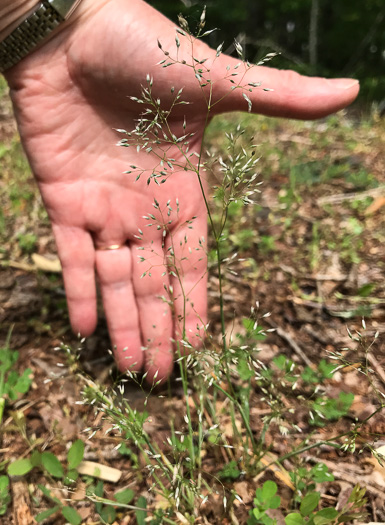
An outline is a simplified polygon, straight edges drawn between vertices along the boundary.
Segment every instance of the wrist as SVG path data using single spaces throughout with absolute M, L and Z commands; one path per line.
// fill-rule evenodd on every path
M 6 37 L 16 26 L 19 20 L 23 18 L 38 2 L 37 0 L 0 0 L 0 41 Z
M 9 32 L 10 25 L 7 28 L 8 35 L 0 41 L 0 72 L 5 73 L 24 60 L 35 51 L 46 44 L 54 35 L 58 33 L 66 27 L 68 21 L 82 2 L 82 0 L 40 0 L 26 13 L 14 23 L 13 26 Z

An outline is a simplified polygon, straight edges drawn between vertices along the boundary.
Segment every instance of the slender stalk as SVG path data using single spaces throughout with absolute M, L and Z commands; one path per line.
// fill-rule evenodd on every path
M 331 446 L 335 448 L 339 448 L 342 446 L 338 443 L 334 443 L 334 441 L 353 434 L 351 430 L 338 435 L 327 440 L 318 441 L 314 443 L 292 451 L 286 454 L 264 466 L 258 469 L 258 473 L 262 472 L 266 470 L 270 467 L 275 464 L 282 464 L 282 462 L 291 457 L 296 456 L 314 448 L 319 447 L 323 445 L 327 445 Z M 385 408 L 385 405 L 381 405 L 380 407 L 376 409 L 373 413 L 364 420 L 359 423 L 359 427 L 360 427 L 367 423 L 374 416 Z
M 223 389 L 217 384 L 213 382 L 213 386 L 218 390 L 222 392 L 231 402 L 231 404 L 235 404 L 236 405 L 239 412 L 245 425 L 246 430 L 250 438 L 252 444 L 253 450 L 254 453 L 257 454 L 257 448 L 252 430 L 251 429 L 248 419 L 245 414 L 243 408 L 237 400 L 233 398 L 230 394 Z
M 188 426 L 188 430 L 190 441 L 190 456 L 191 454 L 190 463 L 190 472 L 195 466 L 196 462 L 194 446 L 194 437 L 192 425 L 192 420 L 190 408 L 189 403 L 188 380 L 183 360 L 179 360 L 179 366 L 182 380 L 182 384 L 184 393 L 186 410 L 186 420 Z M 179 349 L 179 354 L 181 357 L 181 353 Z M 179 348 L 179 342 L 178 345 Z

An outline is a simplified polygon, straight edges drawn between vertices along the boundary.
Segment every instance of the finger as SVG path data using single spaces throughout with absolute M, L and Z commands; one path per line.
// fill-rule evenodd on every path
M 357 80 L 349 79 L 330 79 L 314 77 L 307 77 L 290 70 L 281 70 L 260 66 L 255 66 L 246 71 L 245 66 L 241 66 L 234 70 L 234 66 L 239 66 L 239 60 L 223 55 L 214 62 L 211 73 L 212 80 L 215 84 L 215 96 L 216 100 L 226 97 L 216 108 L 216 112 L 236 110 L 248 110 L 248 105 L 241 93 L 245 93 L 251 100 L 253 112 L 271 116 L 304 119 L 313 119 L 323 117 L 345 107 L 353 102 L 359 91 L 359 84 Z M 237 85 L 246 86 L 246 90 L 231 90 L 232 86 L 226 68 L 230 65 L 230 73 L 237 73 L 236 77 L 230 77 Z M 254 87 L 249 84 L 256 84 L 260 87 Z
M 138 311 L 135 299 L 132 282 L 132 259 L 130 249 L 127 245 L 117 250 L 96 250 L 96 268 L 107 322 L 117 364 L 122 373 L 127 370 L 138 371 L 142 368 L 143 360 L 142 344 L 140 332 Z
M 329 79 L 302 76 L 292 71 L 283 71 L 269 67 L 255 66 L 244 75 L 245 69 L 239 66 L 240 60 L 223 54 L 218 57 L 216 52 L 201 41 L 195 39 L 192 48 L 190 37 L 180 37 L 178 52 L 179 61 L 185 60 L 188 64 L 196 67 L 187 67 L 181 63 L 171 68 L 160 68 L 155 72 L 153 67 L 149 70 L 156 78 L 155 89 L 158 83 L 173 86 L 183 85 L 185 96 L 190 101 L 195 100 L 200 93 L 197 83 L 198 68 L 203 71 L 201 83 L 206 84 L 205 79 L 211 80 L 206 86 L 206 102 L 223 100 L 212 108 L 217 112 L 239 110 L 247 110 L 248 106 L 240 91 L 231 89 L 239 80 L 242 85 L 262 83 L 260 88 L 255 88 L 248 94 L 253 104 L 253 112 L 274 116 L 308 119 L 320 118 L 349 105 L 357 96 L 359 89 L 358 81 L 351 79 Z M 136 31 L 139 39 L 144 20 L 151 20 L 151 27 L 165 50 L 175 58 L 175 27 L 151 7 L 141 2 L 130 2 L 130 14 L 133 18 L 130 24 L 130 31 Z M 145 46 L 154 46 L 149 55 L 154 62 L 149 61 L 148 67 L 165 58 L 163 51 L 157 48 L 156 43 L 147 38 Z M 162 102 L 167 96 L 166 91 L 162 96 Z M 197 61 L 201 61 L 202 66 L 197 66 Z M 211 71 L 206 74 L 206 67 Z M 231 74 L 238 74 L 234 78 Z M 209 96 L 212 86 L 213 92 Z
M 206 214 L 202 213 L 194 221 L 185 225 L 169 235 L 166 241 L 167 254 L 175 313 L 175 338 L 179 346 L 178 350 L 183 354 L 189 351 L 190 347 L 197 348 L 201 347 L 204 336 L 204 328 L 207 321 L 207 248 L 205 240 L 207 236 L 207 227 Z
M 97 321 L 95 274 L 94 275 L 95 253 L 91 236 L 85 231 L 79 228 L 74 228 L 53 224 L 53 230 L 55 237 L 59 255 L 61 262 L 71 325 L 74 332 L 86 336 L 90 335 L 95 329 Z
M 169 281 L 166 270 L 163 248 L 161 242 L 155 242 L 138 246 L 132 248 L 133 266 L 133 283 L 139 314 L 141 330 L 145 349 L 145 368 L 148 373 L 147 379 L 151 384 L 154 380 L 165 379 L 170 375 L 173 367 L 173 346 L 172 342 L 173 328 L 173 319 L 168 297 Z

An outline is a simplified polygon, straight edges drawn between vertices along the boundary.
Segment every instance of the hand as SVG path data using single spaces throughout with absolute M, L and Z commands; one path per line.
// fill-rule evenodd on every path
M 173 338 L 181 336 L 181 317 L 186 319 L 186 336 L 193 345 L 198 343 L 204 331 L 196 328 L 206 321 L 206 262 L 201 242 L 206 236 L 206 212 L 199 184 L 195 173 L 176 169 L 164 185 L 146 184 L 146 176 L 136 182 L 133 175 L 124 174 L 131 164 L 150 170 L 159 162 L 155 154 L 117 147 L 118 135 L 115 128 L 132 129 L 143 107 L 128 97 L 139 95 L 149 73 L 154 79 L 154 94 L 167 106 L 172 100 L 171 87 L 184 88 L 183 98 L 191 104 L 181 107 L 172 117 L 171 130 L 180 137 L 185 117 L 188 124 L 188 132 L 195 134 L 189 150 L 199 152 L 207 110 L 204 91 L 200 89 L 192 69 L 180 64 L 164 69 L 156 64 L 165 57 L 157 42 L 158 38 L 165 50 L 175 51 L 175 25 L 141 0 L 83 0 L 76 12 L 63 29 L 40 48 L 7 73 L 21 137 L 51 221 L 62 265 L 70 317 L 73 330 L 87 337 L 93 331 L 97 322 L 95 272 L 99 283 L 111 338 L 119 369 L 147 369 L 150 382 L 158 370 L 158 378 L 164 378 L 171 372 L 173 361 Z M 295 73 L 256 66 L 246 73 L 245 82 L 258 82 L 274 91 L 266 92 L 257 88 L 248 94 L 253 104 L 253 111 L 269 115 L 306 119 L 321 117 L 338 110 L 352 102 L 358 93 L 358 83 L 351 80 L 331 80 L 303 77 Z M 198 40 L 194 45 L 194 56 L 208 59 L 213 88 L 214 112 L 248 109 L 239 90 L 230 91 L 231 85 L 226 77 L 226 65 L 235 66 L 239 61 L 223 55 L 214 60 L 215 52 Z M 167 255 L 172 246 L 180 265 L 180 280 L 170 274 L 167 267 Z M 181 37 L 180 57 L 191 63 L 191 49 L 187 39 Z M 149 213 L 153 214 L 161 228 L 147 227 Z M 166 225 L 168 200 L 172 209 L 170 225 Z M 174 302 L 174 313 L 165 299 L 169 293 Z M 102 249 L 112 245 L 121 245 L 121 249 L 111 250 Z M 176 163 L 184 161 L 176 149 Z M 159 210 L 154 209 L 154 198 L 159 204 Z M 198 216 L 189 226 L 188 221 L 194 216 Z M 187 296 L 187 302 L 183 301 L 182 290 Z

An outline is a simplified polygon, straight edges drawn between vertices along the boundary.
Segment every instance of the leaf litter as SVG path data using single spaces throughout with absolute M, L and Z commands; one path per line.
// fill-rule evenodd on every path
M 234 502 L 235 515 L 224 516 L 222 500 L 214 494 L 202 514 L 200 523 L 246 523 L 255 489 L 267 479 L 273 479 L 279 486 L 283 504 L 289 504 L 294 483 L 288 474 L 303 465 L 326 464 L 335 479 L 323 485 L 322 500 L 324 505 L 341 506 L 357 482 L 368 491 L 368 522 L 385 522 L 385 474 L 382 462 L 365 447 L 366 442 L 383 449 L 385 442 L 385 418 L 381 411 L 368 419 L 378 405 L 373 386 L 384 389 L 382 369 L 385 363 L 384 213 L 381 199 L 385 180 L 385 160 L 383 154 L 385 123 L 379 119 L 361 123 L 354 115 L 343 113 L 321 123 L 301 123 L 238 115 L 215 120 L 208 136 L 212 149 L 220 151 L 223 130 L 235 125 L 241 119 L 248 130 L 259 137 L 261 160 L 260 169 L 264 182 L 258 207 L 240 212 L 235 218 L 228 233 L 239 254 L 224 284 L 227 331 L 237 337 L 245 334 L 244 319 L 248 318 L 251 305 L 258 301 L 260 311 L 272 313 L 264 320 L 266 328 L 274 328 L 259 345 L 258 359 L 268 367 L 281 355 L 293 362 L 300 374 L 316 372 L 328 353 L 340 352 L 353 363 L 324 381 L 324 394 L 334 401 L 342 395 L 354 394 L 354 400 L 342 416 L 318 426 L 311 426 L 307 412 L 289 389 L 282 389 L 282 404 L 288 408 L 285 415 L 299 431 L 284 433 L 278 423 L 270 425 L 265 436 L 266 452 L 261 461 L 269 468 L 257 477 L 242 476 L 234 482 L 224 481 L 226 490 L 234 489 L 241 499 Z M 28 196 L 21 216 L 16 216 L 9 202 L 9 176 L 6 172 L 0 179 L 0 202 L 6 227 L 1 229 L 0 276 L 0 347 L 5 343 L 9 328 L 13 327 L 10 347 L 20 352 L 19 371 L 31 368 L 33 381 L 29 393 L 20 397 L 6 412 L 1 431 L 1 448 L 4 460 L 27 457 L 31 448 L 48 450 L 64 463 L 69 443 L 80 437 L 86 443 L 84 460 L 115 469 L 122 476 L 114 483 L 104 483 L 105 496 L 111 498 L 116 491 L 128 487 L 138 496 L 146 496 L 149 509 L 162 508 L 166 501 L 149 493 L 149 478 L 138 473 L 146 464 L 130 450 L 118 451 L 121 440 L 108 423 L 79 401 L 83 383 L 74 373 L 62 353 L 53 351 L 63 341 L 77 348 L 79 343 L 70 330 L 60 269 L 45 261 L 55 261 L 55 247 L 46 218 L 36 222 L 30 202 L 41 203 L 29 175 L 23 179 Z M 183 394 L 178 382 L 173 382 L 171 396 L 166 391 L 150 397 L 144 409 L 150 414 L 146 430 L 162 451 L 170 435 L 170 420 L 182 428 L 184 409 Z M 3 525 L 24 525 L 48 506 L 37 487 L 46 480 L 37 469 L 28 476 L 28 483 L 12 481 L 13 504 L 2 518 Z M 112 360 L 106 352 L 109 344 L 106 326 L 101 319 L 96 333 L 85 341 L 80 366 L 95 380 L 105 384 L 111 383 Z M 309 442 L 324 441 L 349 429 L 354 420 L 361 423 L 356 453 L 345 453 L 326 444 L 285 460 L 280 467 L 274 461 L 298 445 L 307 433 Z M 362 381 L 359 368 L 365 356 L 358 344 L 353 344 L 346 329 L 362 332 L 362 317 L 366 322 L 365 336 L 371 341 L 378 332 L 370 351 L 376 359 L 369 365 L 381 372 L 372 378 L 372 387 Z M 214 338 L 221 339 L 216 270 L 211 268 L 208 288 L 210 327 Z M 258 436 L 262 430 L 262 419 L 270 410 L 260 389 L 255 388 L 250 409 L 252 431 Z M 37 236 L 37 254 L 23 252 L 17 242 L 17 235 L 21 224 Z M 7 147 L 17 140 L 14 123 L 8 109 L 0 127 L 1 141 Z M 224 448 L 216 458 L 206 453 L 202 459 L 202 470 L 216 474 L 219 460 L 225 465 L 231 456 Z M 85 523 L 91 524 L 98 520 L 94 504 L 87 500 L 77 507 Z M 142 409 L 147 397 L 133 385 L 125 392 L 133 406 Z M 134 512 L 120 512 L 117 524 L 136 524 Z M 56 494 L 60 500 L 77 497 L 64 488 Z M 100 427 L 92 439 L 87 439 L 86 427 Z M 63 516 L 55 515 L 52 523 L 65 523 Z M 78 492 L 85 494 L 84 481 L 79 481 Z M 368 186 L 377 189 L 373 197 L 367 195 Z M 223 409 L 223 400 L 218 400 L 218 413 Z M 9 102 L 3 97 L 1 104 L 9 109 Z M 22 492 L 22 511 L 17 510 Z M 224 427 L 231 435 L 231 424 Z

